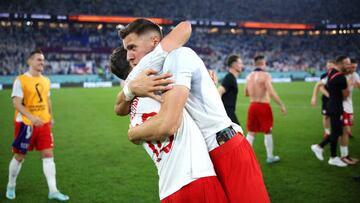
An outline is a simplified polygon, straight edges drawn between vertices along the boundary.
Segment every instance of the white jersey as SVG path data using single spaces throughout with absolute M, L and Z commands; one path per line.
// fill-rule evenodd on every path
M 346 78 L 349 82 L 350 80 L 349 87 L 350 93 L 348 97 L 344 98 L 343 103 L 344 112 L 351 114 L 353 114 L 353 107 L 352 98 L 352 94 L 354 87 L 354 83 L 360 83 L 360 78 L 358 74 L 359 73 L 354 72 L 351 74 L 346 75 Z
M 188 99 L 185 105 L 186 109 L 199 127 L 206 142 L 209 152 L 220 145 L 216 142 L 216 133 L 230 126 L 231 126 L 237 131 L 242 133 L 241 127 L 231 121 L 226 112 L 222 101 L 217 89 L 209 75 L 209 74 L 203 62 L 197 54 L 190 48 L 183 47 L 170 52 L 165 61 L 163 68 L 163 72 L 169 72 L 173 74 L 173 80 L 175 81 L 175 85 L 181 85 L 186 86 L 190 90 Z
M 201 177 L 215 176 L 215 172 L 207 150 L 206 144 L 202 136 L 200 131 L 193 120 L 185 109 L 183 113 L 181 125 L 175 134 L 161 141 L 143 142 L 143 146 L 157 167 L 159 178 L 159 191 L 161 200 L 177 191 L 184 186 Z M 160 109 L 160 103 L 150 98 L 136 97 L 131 104 L 131 109 L 130 118 L 132 127 L 139 125 L 158 113 Z
M 163 50 L 159 44 L 154 50 L 145 56 L 128 76 L 127 80 L 133 80 L 139 73 L 147 68 L 151 68 L 161 73 L 171 72 L 176 85 L 184 85 L 190 89 L 189 97 L 185 105 L 186 109 L 200 129 L 205 140 L 209 151 L 210 151 L 219 146 L 216 140 L 216 133 L 227 127 L 232 126 L 237 131 L 243 133 L 241 127 L 231 121 L 227 115 L 220 96 L 213 82 L 210 77 L 206 68 L 203 62 L 195 52 L 189 48 L 182 47 L 171 52 L 169 54 Z M 150 59 L 155 60 L 151 64 L 149 63 Z M 166 60 L 162 69 L 162 64 L 166 57 Z

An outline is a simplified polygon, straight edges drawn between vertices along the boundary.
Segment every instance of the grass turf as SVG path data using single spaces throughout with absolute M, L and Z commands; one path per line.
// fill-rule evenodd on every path
M 127 139 L 128 117 L 117 117 L 113 112 L 113 105 L 118 88 L 94 89 L 72 88 L 52 90 L 52 100 L 55 118 L 55 124 L 53 130 L 55 142 L 55 158 L 57 170 L 57 183 L 60 190 L 70 196 L 72 202 L 159 202 L 157 183 L 158 178 L 154 165 L 142 147 L 131 144 Z M 276 89 L 286 105 L 289 113 L 285 116 L 280 115 L 280 109 L 272 103 L 275 120 L 273 131 L 275 154 L 281 156 L 281 162 L 271 165 L 265 163 L 265 150 L 263 142 L 263 135 L 258 134 L 255 139 L 254 146 L 272 202 L 360 202 L 358 195 L 360 183 L 354 181 L 351 177 L 360 175 L 360 166 L 351 166 L 344 168 L 337 168 L 328 165 L 329 147 L 325 148 L 325 161 L 321 162 L 317 160 L 310 150 L 310 145 L 319 142 L 322 138 L 322 128 L 320 110 L 320 106 L 314 107 L 309 106 L 313 83 L 294 82 L 287 84 L 275 84 Z M 11 90 L 2 90 L 0 96 L 0 202 L 47 202 L 47 185 L 42 170 L 40 155 L 35 152 L 29 153 L 17 181 L 17 198 L 13 201 L 6 201 L 5 193 L 8 171 L 8 165 L 12 155 L 10 146 L 13 138 L 13 109 L 10 98 Z M 354 139 L 350 140 L 350 151 L 353 156 L 360 157 L 360 117 L 358 112 L 355 116 L 355 125 L 353 129 Z M 248 100 L 240 93 L 238 97 L 237 114 L 242 125 L 246 124 Z M 355 112 L 360 111 L 360 92 L 356 89 L 353 96 Z M 243 86 L 239 85 L 241 91 Z

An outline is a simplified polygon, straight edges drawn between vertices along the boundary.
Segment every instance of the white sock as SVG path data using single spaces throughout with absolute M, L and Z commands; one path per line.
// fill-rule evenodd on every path
M 15 187 L 16 185 L 16 179 L 20 171 L 22 164 L 23 163 L 18 161 L 13 157 L 11 161 L 10 160 L 9 169 L 9 181 L 7 186 L 10 187 Z
M 326 135 L 330 135 L 331 131 L 330 132 L 330 128 L 324 128 L 324 132 Z
M 348 146 L 340 146 L 341 157 L 345 157 L 349 155 L 348 148 Z
M 55 192 L 59 191 L 58 190 L 56 186 L 56 172 L 54 160 L 53 158 L 43 158 L 43 171 L 44 173 L 48 184 L 49 190 L 50 193 Z
M 268 159 L 269 158 L 273 158 L 273 141 L 272 134 L 265 134 L 264 137 L 264 142 L 266 149 Z
M 246 137 L 247 141 L 249 142 L 252 147 L 254 139 L 255 138 L 254 135 L 248 133 Z

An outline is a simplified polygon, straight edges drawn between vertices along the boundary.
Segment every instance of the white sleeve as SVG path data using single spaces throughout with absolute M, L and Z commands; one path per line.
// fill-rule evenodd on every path
M 135 79 L 139 73 L 148 68 L 152 69 L 158 72 L 162 70 L 162 67 L 166 58 L 168 54 L 168 52 L 164 51 L 159 43 L 155 48 L 155 49 L 143 57 L 140 61 L 133 69 L 128 76 L 126 80 L 126 81 L 130 81 Z
M 164 65 L 164 72 L 169 72 L 173 74 L 173 75 L 172 79 L 175 81 L 174 85 L 180 85 L 185 86 L 190 89 L 191 89 L 191 82 L 195 69 L 199 67 L 200 66 L 199 62 L 200 62 L 198 57 L 196 53 L 190 49 L 188 48 L 184 48 L 184 47 L 172 52 L 174 52 L 174 56 L 170 52 L 171 58 L 170 63 L 166 64 L 166 70 Z
M 329 78 L 325 77 L 324 78 L 320 80 L 323 85 L 326 85 L 328 79 Z
M 16 79 L 14 82 L 12 91 L 11 98 L 16 97 L 14 96 L 18 97 L 23 98 L 24 96 L 20 80 Z

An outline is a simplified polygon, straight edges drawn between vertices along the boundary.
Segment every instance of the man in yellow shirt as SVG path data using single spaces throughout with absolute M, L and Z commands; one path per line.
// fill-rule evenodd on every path
M 51 127 L 53 123 L 50 95 L 50 80 L 42 75 L 44 68 L 44 54 L 38 49 L 30 53 L 27 62 L 29 66 L 29 71 L 17 77 L 14 83 L 11 97 L 15 110 L 15 117 L 14 121 L 15 127 L 15 139 L 13 143 L 13 151 L 14 155 L 9 166 L 9 180 L 7 186 L 6 197 L 9 199 L 15 199 L 16 195 L 15 196 L 16 179 L 20 171 L 24 159 L 28 150 L 32 150 L 34 148 L 41 153 L 43 162 L 43 169 L 49 188 L 48 198 L 66 202 L 70 197 L 59 192 L 56 186 L 56 172 L 53 154 L 53 139 L 51 131 Z

